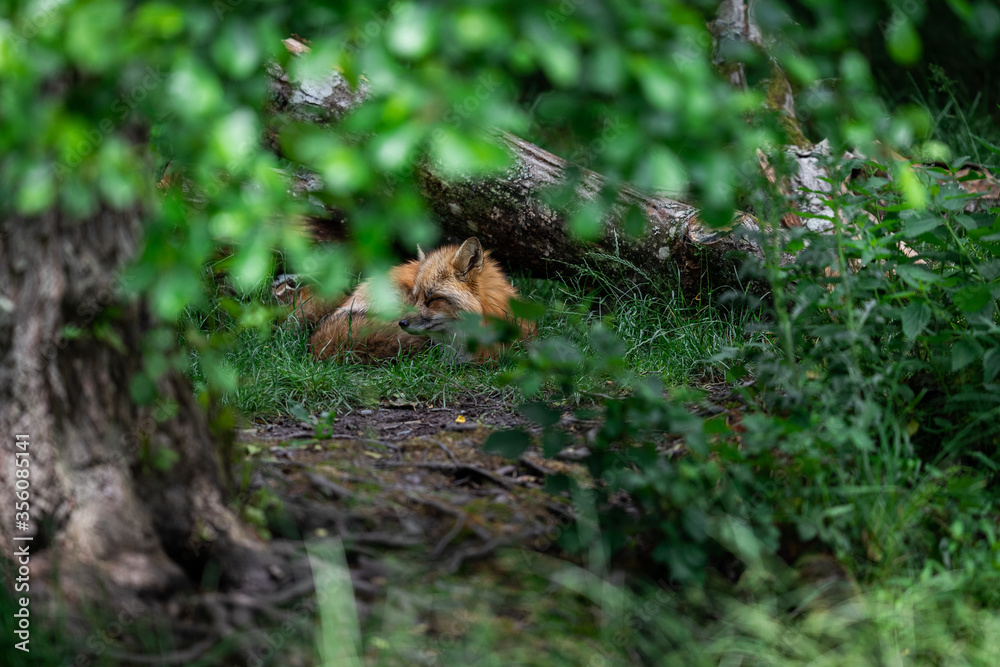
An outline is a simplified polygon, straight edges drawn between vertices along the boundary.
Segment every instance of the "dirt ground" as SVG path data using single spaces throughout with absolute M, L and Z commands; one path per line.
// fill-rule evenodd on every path
M 491 428 L 509 428 L 530 426 L 530 422 L 504 402 L 486 396 L 473 401 L 448 407 L 436 407 L 431 404 L 408 403 L 395 405 L 385 402 L 376 408 L 358 409 L 337 417 L 332 430 L 326 437 L 337 439 L 363 438 L 395 442 L 415 437 L 433 435 L 446 431 L 462 432 L 474 430 L 480 426 Z M 292 419 L 278 423 L 262 424 L 254 428 L 244 430 L 240 437 L 244 440 L 286 440 L 314 437 L 316 432 L 314 426 Z
M 478 399 L 474 402 L 442 408 L 423 404 L 391 405 L 387 403 L 339 416 L 331 423 L 314 424 L 291 420 L 244 429 L 239 436 L 255 469 L 250 485 L 251 494 L 266 489 L 281 500 L 265 510 L 273 536 L 291 538 L 339 536 L 344 544 L 362 618 L 368 605 L 379 598 L 386 580 L 383 559 L 389 551 L 422 564 L 430 571 L 452 574 L 465 564 L 493 556 L 500 548 L 515 547 L 546 553 L 558 552 L 555 542 L 573 517 L 567 500 L 544 491 L 544 476 L 559 472 L 583 478 L 583 468 L 573 462 L 545 459 L 531 448 L 515 461 L 482 451 L 482 445 L 493 430 L 518 427 L 532 431 L 531 422 L 498 400 Z M 583 427 L 577 424 L 566 424 L 569 431 Z

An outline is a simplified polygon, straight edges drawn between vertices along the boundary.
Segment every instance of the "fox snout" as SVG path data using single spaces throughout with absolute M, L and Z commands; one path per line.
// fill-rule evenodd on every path
M 421 315 L 413 315 L 399 321 L 399 327 L 410 333 L 440 331 L 446 330 L 453 319 L 441 314 L 435 314 L 428 317 Z
M 399 320 L 399 327 L 409 332 L 427 331 L 436 330 L 442 328 L 434 319 L 418 317 L 410 319 L 411 318 Z

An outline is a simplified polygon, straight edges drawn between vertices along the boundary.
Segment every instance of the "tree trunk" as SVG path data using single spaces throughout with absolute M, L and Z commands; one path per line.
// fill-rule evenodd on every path
M 742 43 L 758 51 L 770 61 L 770 78 L 766 82 L 765 106 L 769 109 L 776 112 L 791 145 L 805 149 L 813 145 L 805 136 L 796 115 L 793 89 L 787 77 L 775 60 L 768 55 L 764 37 L 754 18 L 754 0 L 721 0 L 715 19 L 709 26 L 714 38 L 714 49 L 713 64 L 725 75 L 732 86 L 745 90 L 751 85 L 747 78 L 745 62 L 727 60 L 725 53 L 735 51 L 730 47 L 734 43 Z
M 59 594 L 72 603 L 97 601 L 107 594 L 118 606 L 143 594 L 162 594 L 188 585 L 212 558 L 223 562 L 221 584 L 260 590 L 270 585 L 262 567 L 267 553 L 225 505 L 220 463 L 203 410 L 194 401 L 190 385 L 180 373 L 168 372 L 157 382 L 158 402 L 175 409 L 158 411 L 134 405 L 129 389 L 131 379 L 142 367 L 141 341 L 150 319 L 142 303 L 125 303 L 115 295 L 117 270 L 134 255 L 140 232 L 139 213 L 102 210 L 87 221 L 76 221 L 54 209 L 37 217 L 8 216 L 0 228 L 0 430 L 5 440 L 0 462 L 0 496 L 7 500 L 9 513 L 17 490 L 27 485 L 27 523 L 0 522 L 3 558 L 14 559 L 16 548 L 30 552 L 30 593 L 32 607 L 57 593 L 50 585 L 58 574 Z M 174 452 L 176 461 L 168 470 L 155 468 L 150 455 L 164 448 Z M 15 458 L 28 460 L 28 467 L 16 467 Z M 20 470 L 29 470 L 26 481 L 15 476 Z M 67 327 L 83 333 L 67 336 Z

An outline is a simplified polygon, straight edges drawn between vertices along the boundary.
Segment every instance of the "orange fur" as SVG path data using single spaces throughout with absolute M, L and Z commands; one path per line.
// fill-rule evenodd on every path
M 413 352 L 432 343 L 426 332 L 447 332 L 463 311 L 484 317 L 515 321 L 509 309 L 509 301 L 519 295 L 499 266 L 474 236 L 460 245 L 445 246 L 426 255 L 420 250 L 418 258 L 393 268 L 388 276 L 397 289 L 400 300 L 414 312 L 398 322 L 387 322 L 368 314 L 372 307 L 370 281 L 363 282 L 348 296 L 337 304 L 313 298 L 307 288 L 296 290 L 292 297 L 274 290 L 279 299 L 298 308 L 307 322 L 318 324 L 310 339 L 313 355 L 318 359 L 325 359 L 351 351 L 367 362 Z M 523 338 L 535 335 L 534 324 L 517 321 Z M 474 359 L 481 360 L 495 356 L 500 348 L 480 349 Z

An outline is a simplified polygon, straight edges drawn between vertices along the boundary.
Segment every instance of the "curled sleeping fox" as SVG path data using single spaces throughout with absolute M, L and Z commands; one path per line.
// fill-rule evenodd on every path
M 326 301 L 314 296 L 310 287 L 296 287 L 292 278 L 281 276 L 274 282 L 274 293 L 280 302 L 293 306 L 307 323 L 317 325 L 309 340 L 313 355 L 319 360 L 352 352 L 365 362 L 395 357 L 431 345 L 434 333 L 448 333 L 463 312 L 515 323 L 524 339 L 534 335 L 535 329 L 531 323 L 516 320 L 510 310 L 510 300 L 518 298 L 518 293 L 499 266 L 482 247 L 478 239 L 472 236 L 461 244 L 444 246 L 426 254 L 418 248 L 418 258 L 390 269 L 389 279 L 398 292 L 398 299 L 412 311 L 398 321 L 387 322 L 374 316 L 371 281 L 364 281 L 349 295 L 339 302 Z M 481 360 L 495 356 L 501 348 L 495 345 L 479 350 L 474 359 Z

